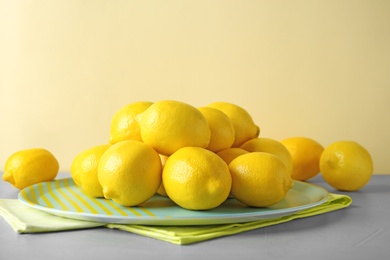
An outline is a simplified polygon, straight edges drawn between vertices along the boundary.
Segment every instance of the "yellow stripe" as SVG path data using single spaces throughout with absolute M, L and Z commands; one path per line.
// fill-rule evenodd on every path
M 56 183 L 56 187 L 58 191 L 68 202 L 72 204 L 72 206 L 77 210 L 75 211 L 82 212 L 83 212 L 82 208 L 75 203 L 66 193 L 62 191 L 59 184 L 61 183 L 58 180 Z
M 98 211 L 95 209 L 86 201 L 79 195 L 70 188 L 69 185 L 68 180 L 70 179 L 65 179 L 64 182 L 65 188 L 73 195 L 85 206 L 94 214 L 98 214 Z
M 52 185 L 51 187 L 52 182 L 48 182 L 47 184 L 48 188 L 48 192 L 53 199 L 59 204 L 62 209 L 63 210 L 67 211 L 69 210 L 67 206 L 56 196 L 52 189 Z M 57 182 L 58 184 L 58 181 Z
M 123 216 L 128 216 L 128 214 L 124 211 L 121 209 L 116 205 L 110 201 L 108 200 L 106 200 L 106 203 L 110 205 L 112 207 Z
M 53 206 L 51 202 L 47 199 L 44 193 L 42 183 L 39 183 L 38 186 L 39 190 L 39 194 L 40 196 L 46 204 L 48 207 L 53 208 Z
M 139 216 L 143 216 L 141 214 L 136 211 L 136 210 L 131 207 L 127 207 L 127 209 L 133 213 L 134 215 Z
M 98 206 L 108 215 L 113 215 L 113 213 L 108 209 L 100 202 L 96 199 L 92 198 L 90 199 Z
M 154 217 L 156 217 L 154 214 L 145 208 L 141 207 L 139 207 L 139 209 L 146 213 L 148 215 Z
M 26 191 L 26 189 L 25 189 L 21 191 L 22 195 L 22 196 L 27 202 L 31 204 L 35 204 L 31 199 Z M 29 188 L 30 190 L 32 189 L 30 188 Z
M 34 187 L 32 187 L 30 188 L 31 194 L 31 200 L 33 203 L 37 203 L 37 200 Z

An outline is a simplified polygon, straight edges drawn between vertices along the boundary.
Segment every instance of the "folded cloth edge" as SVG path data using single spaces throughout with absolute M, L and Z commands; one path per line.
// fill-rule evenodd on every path
M 11 226 L 16 233 L 39 233 L 61 231 L 83 229 L 97 227 L 103 227 L 106 223 L 87 221 L 83 221 L 59 217 L 24 205 L 19 201 L 15 199 L 0 199 L 0 214 Z
M 10 224 L 14 231 L 20 233 L 20 231 L 25 230 L 26 230 L 27 226 L 24 222 L 22 222 L 13 214 L 7 209 L 5 207 L 1 207 L 0 205 L 0 214 L 6 221 L 6 222 Z M 11 199 L 7 200 L 6 199 L 2 199 L 2 201 L 11 201 Z M 12 201 L 14 201 L 13 199 Z

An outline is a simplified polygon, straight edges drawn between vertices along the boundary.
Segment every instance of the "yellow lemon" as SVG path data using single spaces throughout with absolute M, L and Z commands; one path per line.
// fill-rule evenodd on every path
M 101 157 L 98 166 L 98 178 L 103 190 L 104 197 L 125 206 L 136 206 L 150 199 L 156 192 L 160 185 L 162 169 L 160 157 L 156 151 L 150 146 L 141 142 L 133 140 L 128 140 L 113 144 L 107 149 Z
M 153 102 L 143 101 L 139 101 L 137 102 L 131 103 L 123 107 L 115 113 L 112 119 L 110 127 L 110 135 L 109 142 L 112 144 L 120 141 L 129 140 L 133 140 L 142 141 L 140 133 L 139 125 L 139 121 L 143 113 L 149 106 L 153 104 Z
M 372 175 L 374 167 L 370 153 L 362 146 L 356 142 L 352 141 L 339 141 L 331 144 L 323 150 L 320 160 L 320 171 L 324 179 L 329 185 L 338 190 L 347 191 L 355 191 L 360 189 L 368 183 Z
M 225 149 L 221 151 L 220 151 L 216 154 L 219 156 L 229 165 L 232 160 L 239 156 L 243 154 L 249 153 L 249 152 L 241 148 L 231 147 L 232 148 Z
M 158 194 L 162 196 L 168 197 L 166 196 L 168 196 L 166 192 L 162 181 L 161 182 L 159 189 L 158 187 L 157 194 Z M 168 158 L 168 156 L 159 154 L 161 160 L 162 168 L 164 168 L 165 163 Z
M 230 148 L 234 142 L 235 138 L 235 132 L 234 127 L 230 119 L 226 114 L 219 110 L 209 107 L 200 107 L 199 110 L 205 117 L 208 123 L 211 133 L 210 142 L 206 148 L 211 151 L 216 152 L 225 149 Z
M 103 197 L 103 192 L 102 187 L 98 179 L 98 175 L 97 170 L 100 159 L 103 154 L 110 146 L 109 144 L 104 144 L 89 148 L 83 151 L 76 155 L 72 162 L 70 172 L 71 172 L 71 176 L 74 181 L 83 191 L 86 194 L 93 197 Z
M 226 163 L 228 166 L 230 163 L 230 162 L 239 156 L 244 154 L 249 153 L 249 152 L 241 148 L 233 147 L 222 150 L 216 154 L 223 159 Z M 230 193 L 229 198 L 233 198 L 233 197 Z
M 270 153 L 258 152 L 253 152 L 239 156 L 230 163 L 229 167 L 232 177 L 232 186 L 231 193 L 235 199 L 247 205 L 255 207 L 267 207 L 275 204 L 281 201 L 285 197 L 287 193 L 293 186 L 293 181 L 284 163 L 276 156 Z
M 180 149 L 170 156 L 166 162 L 163 171 L 163 182 L 166 192 L 171 200 L 181 207 L 192 210 L 206 210 L 214 208 L 220 205 L 228 198 L 231 187 L 231 176 L 227 164 L 216 154 L 206 149 L 197 147 L 185 147 Z
M 159 154 L 170 155 L 182 147 L 191 146 L 204 148 L 208 146 L 211 133 L 206 119 L 202 113 L 196 108 L 186 103 L 170 100 L 164 100 L 153 103 L 149 108 L 145 110 L 139 124 L 140 124 L 141 134 L 143 142 L 152 146 Z
M 47 181 L 53 180 L 57 176 L 59 168 L 59 164 L 57 160 L 53 154 L 47 150 L 42 148 L 35 148 L 31 149 L 27 149 L 19 151 L 13 154 L 7 159 L 5 164 L 3 176 L 2 175 L 3 180 L 10 183 L 15 187 L 19 189 L 23 189 L 31 185 L 42 182 Z
M 241 148 L 250 152 L 265 152 L 273 154 L 280 158 L 285 164 L 289 173 L 292 174 L 293 167 L 291 154 L 290 153 L 284 145 L 280 142 L 276 140 L 269 138 L 255 138 L 245 142 L 242 146 L 241 144 Z
M 248 140 L 249 140 L 258 136 L 260 132 L 260 128 L 255 124 L 251 116 L 248 111 L 238 105 L 227 102 L 215 102 L 206 106 L 217 109 L 223 112 L 230 118 L 235 130 L 235 139 L 232 147 L 238 147 Z
M 324 149 L 323 146 L 316 141 L 310 138 L 304 137 L 292 137 L 282 140 L 281 142 L 287 149 L 290 153 L 292 158 L 293 168 L 292 174 L 292 178 L 296 180 L 304 181 L 316 176 L 319 172 L 319 161 L 322 153 Z

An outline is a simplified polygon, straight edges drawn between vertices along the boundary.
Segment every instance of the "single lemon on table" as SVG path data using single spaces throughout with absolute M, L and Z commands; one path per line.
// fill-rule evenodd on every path
M 319 161 L 324 148 L 321 144 L 314 140 L 310 138 L 304 137 L 293 137 L 282 140 L 281 142 L 287 149 L 291 153 L 293 167 L 292 172 L 292 178 L 296 180 L 303 181 L 307 180 L 316 176 L 319 172 Z
M 171 200 L 181 207 L 191 210 L 206 210 L 214 208 L 220 205 L 228 198 L 231 187 L 231 176 L 227 164 L 216 154 L 206 149 L 197 147 L 185 147 L 180 149 L 170 156 L 166 162 L 163 171 L 163 182 L 166 192 Z
M 156 151 L 150 146 L 141 142 L 133 140 L 128 140 L 113 144 L 107 149 L 101 157 L 98 166 L 98 179 L 103 189 L 103 194 L 106 199 L 110 199 L 124 206 L 136 206 L 150 199 L 156 192 L 160 185 L 162 169 L 160 157 Z
M 70 172 L 71 176 L 74 181 L 83 191 L 86 194 L 93 197 L 103 197 L 103 190 L 101 185 L 98 179 L 98 166 L 100 159 L 103 154 L 110 146 L 109 144 L 104 144 L 92 147 L 85 150 L 76 155 L 72 162 Z
M 168 197 L 166 196 L 168 196 L 166 192 L 162 181 L 161 182 L 159 189 L 158 187 L 157 194 L 158 194 L 162 196 Z M 165 165 L 166 161 L 169 157 L 169 156 L 159 154 L 161 160 L 162 168 L 163 169 Z
M 224 113 L 230 118 L 235 130 L 235 140 L 231 147 L 238 147 L 248 140 L 249 140 L 258 136 L 260 132 L 260 128 L 254 123 L 253 119 L 246 109 L 234 104 L 227 102 L 215 102 L 206 106 L 220 110 Z
M 143 141 L 140 134 L 139 121 L 143 113 L 149 106 L 153 104 L 153 102 L 143 101 L 137 101 L 139 102 L 134 102 L 127 105 L 123 107 L 115 113 L 112 119 L 110 127 L 110 134 L 109 143 L 113 144 L 120 141 L 128 140 L 132 140 Z
M 364 187 L 369 181 L 373 173 L 374 168 L 372 158 L 369 152 L 362 146 L 356 142 L 352 141 L 339 141 L 331 144 L 325 148 L 320 158 L 320 171 L 324 179 L 329 185 L 338 190 L 345 191 L 356 191 Z
M 279 141 L 269 138 L 257 137 L 259 138 L 254 138 L 246 142 L 242 145 L 241 144 L 241 148 L 250 152 L 265 152 L 273 154 L 280 158 L 286 166 L 289 173 L 292 174 L 293 168 L 292 156 L 291 155 L 287 148 Z
M 229 165 L 232 160 L 239 156 L 243 154 L 249 153 L 249 152 L 241 148 L 233 147 L 231 147 L 218 152 L 217 155 L 221 157 L 226 163 L 227 164 Z
M 228 165 L 232 176 L 232 184 L 231 195 L 237 200 L 249 206 L 258 207 L 267 207 L 275 204 L 281 201 L 285 197 L 287 193 L 293 186 L 293 181 L 284 163 L 276 156 L 270 153 L 258 152 L 251 152 L 237 157 Z
M 211 133 L 210 141 L 206 149 L 211 150 L 209 151 L 217 152 L 221 150 L 229 148 L 233 145 L 235 138 L 235 132 L 234 127 L 230 119 L 226 114 L 219 110 L 209 107 L 200 107 L 199 110 L 205 117 L 208 123 Z
M 59 164 L 57 160 L 53 154 L 47 150 L 42 148 L 34 148 L 32 149 L 27 149 L 19 151 L 13 154 L 7 159 L 5 164 L 3 176 L 2 175 L 3 180 L 10 183 L 15 187 L 19 189 L 23 189 L 31 185 L 42 182 L 54 180 L 58 173 L 59 169 Z
M 141 131 L 141 135 L 143 142 L 153 147 L 159 154 L 170 155 L 182 147 L 191 146 L 204 148 L 208 146 L 211 134 L 207 121 L 203 114 L 196 108 L 186 103 L 172 100 L 164 100 L 153 103 L 149 108 L 145 110 L 139 124 Z

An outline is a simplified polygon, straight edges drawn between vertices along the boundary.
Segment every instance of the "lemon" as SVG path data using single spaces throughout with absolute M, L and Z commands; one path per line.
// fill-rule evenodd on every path
M 227 102 L 215 102 L 206 106 L 217 109 L 223 112 L 230 118 L 235 130 L 235 139 L 232 147 L 238 147 L 245 142 L 249 140 L 258 136 L 260 132 L 260 128 L 254 123 L 253 119 L 246 109 L 234 104 Z
M 219 156 L 229 165 L 232 160 L 239 156 L 243 154 L 249 153 L 249 152 L 241 148 L 231 147 L 218 152 L 217 155 Z
M 110 134 L 109 143 L 113 144 L 120 141 L 128 140 L 132 140 L 143 141 L 140 134 L 139 123 L 138 123 L 143 113 L 149 106 L 153 104 L 153 102 L 143 101 L 137 101 L 139 102 L 134 102 L 127 105 L 123 107 L 115 113 L 112 119 L 110 127 Z
M 209 107 L 200 107 L 199 110 L 205 117 L 208 123 L 211 133 L 210 142 L 206 148 L 210 151 L 217 152 L 221 150 L 229 148 L 233 145 L 235 138 L 235 132 L 234 127 L 230 119 L 226 114 L 219 110 Z
M 338 190 L 347 191 L 356 191 L 364 187 L 369 181 L 372 175 L 374 167 L 370 153 L 362 146 L 356 142 L 352 141 L 339 141 L 331 144 L 325 148 L 320 158 L 320 171 L 324 179 L 329 185 Z
M 19 151 L 13 154 L 7 159 L 5 164 L 3 176 L 2 175 L 3 180 L 10 183 L 15 187 L 19 189 L 23 189 L 31 185 L 42 182 L 47 181 L 53 180 L 57 176 L 59 168 L 59 164 L 57 160 L 53 154 L 47 150 L 42 148 L 35 148 L 31 149 L 27 149 Z
M 235 199 L 249 206 L 258 207 L 267 207 L 275 204 L 281 201 L 285 197 L 287 193 L 293 186 L 293 181 L 284 163 L 276 156 L 270 153 L 258 152 L 251 152 L 237 157 L 228 165 L 232 176 L 232 186 L 231 193 Z
M 228 166 L 232 160 L 243 154 L 249 153 L 249 152 L 241 148 L 231 147 L 232 148 L 225 149 L 217 153 L 217 155 L 223 159 Z M 233 198 L 233 197 L 230 193 L 229 198 Z
M 293 168 L 292 174 L 292 178 L 296 180 L 304 181 L 314 177 L 319 173 L 319 161 L 322 153 L 324 149 L 322 145 L 316 141 L 310 138 L 304 137 L 292 137 L 282 140 L 281 142 L 287 149 L 290 153 L 292 158 Z
M 158 187 L 157 194 L 158 194 L 162 196 L 168 197 L 166 196 L 168 196 L 166 192 L 162 181 L 161 182 L 159 189 Z M 159 154 L 161 160 L 162 168 L 163 169 L 167 159 L 168 159 L 168 156 L 163 155 Z
M 70 171 L 71 176 L 74 181 L 83 191 L 86 194 L 93 197 L 103 197 L 103 192 L 102 187 L 98 179 L 98 175 L 97 170 L 100 159 L 103 154 L 110 146 L 109 144 L 104 144 L 89 148 L 77 154 L 75 158 L 73 159 Z
M 189 104 L 182 102 L 171 100 L 163 100 L 154 103 L 147 109 L 143 112 L 143 115 L 139 123 L 141 131 L 141 135 L 143 142 L 153 147 L 159 154 L 170 155 L 182 147 L 191 146 L 204 148 L 208 146 L 211 134 L 207 121 L 203 114 L 196 108 Z
M 280 158 L 286 166 L 289 173 L 292 174 L 293 168 L 292 156 L 285 146 L 279 141 L 269 138 L 264 138 L 260 137 L 258 138 L 254 138 L 246 142 L 242 145 L 241 144 L 241 148 L 250 152 L 265 152 L 273 154 Z
M 191 210 L 207 210 L 217 207 L 225 201 L 229 195 L 231 187 L 231 176 L 227 164 L 216 154 L 206 149 L 197 147 L 185 147 L 178 150 L 167 159 L 163 171 L 163 182 L 166 192 L 171 200 L 181 207 Z
M 136 206 L 150 199 L 156 192 L 160 185 L 162 169 L 160 157 L 156 151 L 150 146 L 141 142 L 133 140 L 128 140 L 113 144 L 107 149 L 101 157 L 98 166 L 98 179 L 103 189 L 103 194 L 106 199 L 110 199 L 124 206 Z

